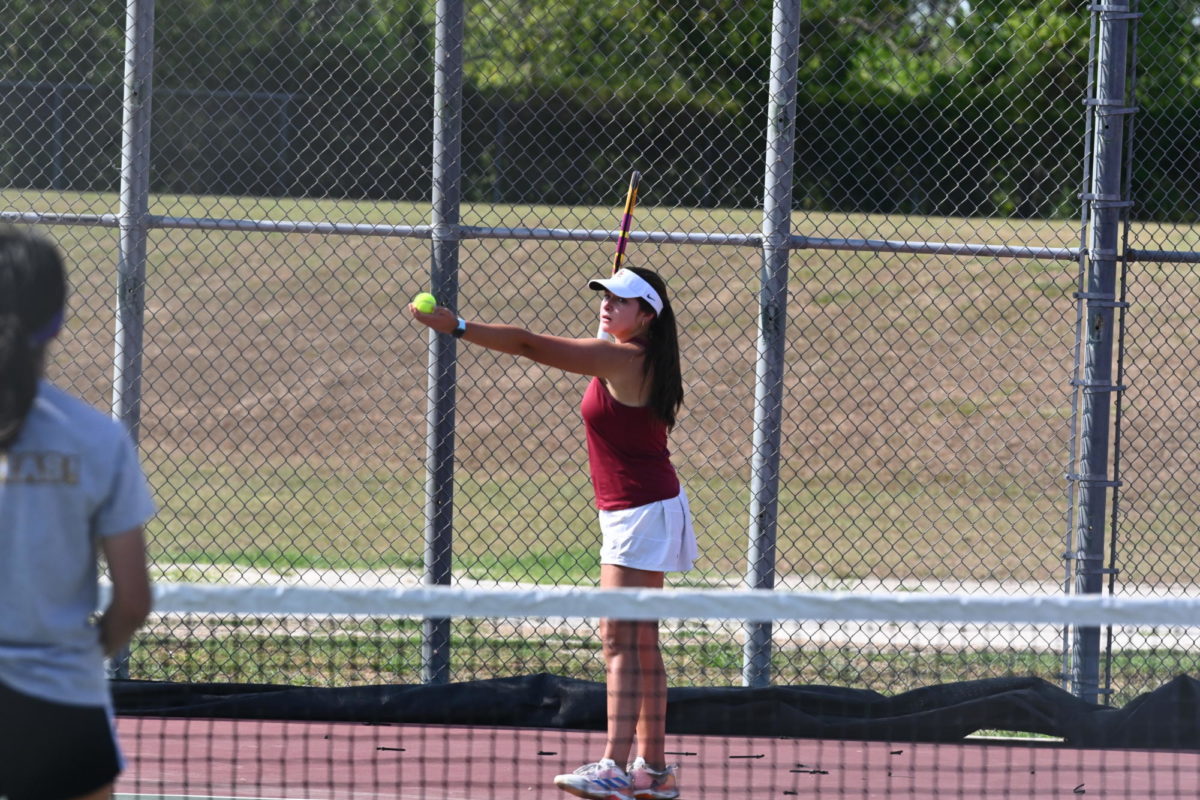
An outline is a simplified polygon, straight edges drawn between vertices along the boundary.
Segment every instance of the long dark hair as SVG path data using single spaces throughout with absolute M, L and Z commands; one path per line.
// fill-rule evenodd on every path
M 648 343 L 643 364 L 643 374 L 651 376 L 651 388 L 647 406 L 671 429 L 675 425 L 678 411 L 683 401 L 683 391 L 678 340 L 675 317 L 666 293 L 665 283 L 657 273 L 643 268 L 626 267 L 645 280 L 656 290 L 664 306 L 651 322 L 648 331 Z M 644 300 L 638 299 L 643 310 L 654 313 L 654 309 Z
M 52 336 L 66 299 L 65 269 L 56 247 L 42 238 L 10 227 L 0 227 L 0 450 L 5 450 L 15 441 L 34 402 L 41 373 L 45 345 Z

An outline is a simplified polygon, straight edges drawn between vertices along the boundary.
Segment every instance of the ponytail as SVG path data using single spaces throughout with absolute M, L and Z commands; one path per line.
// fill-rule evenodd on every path
M 37 385 L 37 365 L 34 360 L 34 352 L 24 343 L 23 327 L 15 313 L 0 313 L 0 451 L 7 449 L 15 439 L 32 404 Z
M 66 297 L 66 284 L 63 264 L 55 247 L 44 239 L 9 228 L 0 228 L 0 451 L 8 449 L 16 439 L 33 404 L 41 374 L 45 345 L 57 331 Z
M 648 332 L 649 341 L 643 363 L 643 374 L 651 376 L 651 385 L 648 406 L 671 429 L 675 425 L 678 411 L 682 404 L 683 394 L 679 349 L 675 317 L 666 293 L 665 283 L 654 271 L 630 267 L 629 269 L 644 279 L 655 289 L 663 303 L 663 308 L 651 321 Z M 646 301 L 638 299 L 644 309 L 653 313 L 653 309 Z

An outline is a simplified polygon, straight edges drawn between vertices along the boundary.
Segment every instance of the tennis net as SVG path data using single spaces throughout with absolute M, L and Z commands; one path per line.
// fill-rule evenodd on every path
M 116 786 L 119 800 L 210 798 L 325 800 L 367 798 L 564 798 L 553 779 L 603 755 L 608 701 L 597 619 L 658 620 L 668 680 L 665 759 L 676 766 L 680 798 L 1193 797 L 1200 795 L 1200 684 L 1192 679 L 1200 601 L 1180 598 L 1143 600 L 1096 597 L 1020 597 L 669 590 L 665 592 L 548 587 L 499 589 L 432 587 L 378 589 L 162 584 L 156 588 L 156 614 L 131 652 L 131 680 L 114 681 L 117 726 L 128 767 Z M 1068 624 L 1117 630 L 1128 660 L 1166 658 L 1177 675 L 1150 690 L 1126 692 L 1104 706 L 1083 702 L 1060 687 L 1061 654 L 1046 650 Z M 768 625 L 772 681 L 762 688 L 741 686 L 742 657 L 751 627 Z M 449 683 L 421 683 L 431 651 L 426 620 L 448 620 Z M 634 795 L 613 784 L 612 798 Z M 644 774 L 635 788 L 651 791 Z

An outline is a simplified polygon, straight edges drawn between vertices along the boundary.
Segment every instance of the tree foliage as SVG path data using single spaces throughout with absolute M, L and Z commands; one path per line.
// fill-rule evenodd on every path
M 1059 213 L 1073 202 L 1080 139 L 1090 65 L 1088 6 L 1073 0 L 807 0 L 802 5 L 797 87 L 801 108 L 800 150 L 812 161 L 799 174 L 799 202 L 817 207 L 1031 214 Z M 465 21 L 466 134 L 480 155 L 466 167 L 479 195 L 495 198 L 522 191 L 563 202 L 588 200 L 587 189 L 614 148 L 674 159 L 672 179 L 705 187 L 678 202 L 744 204 L 751 197 L 740 176 L 757 168 L 744 152 L 759 149 L 771 59 L 771 0 L 468 0 Z M 156 0 L 155 84 L 164 99 L 155 125 L 167 134 L 155 171 L 164 185 L 183 191 L 201 178 L 185 161 L 231 162 L 213 191 L 232 181 L 242 190 L 402 195 L 395 182 L 418 176 L 406 162 L 425 158 L 413 118 L 429 118 L 436 0 Z M 35 86 L 121 87 L 125 9 L 109 0 L 0 0 L 0 79 L 26 92 L 8 113 L 29 114 Z M 1136 68 L 1139 106 L 1166 119 L 1196 107 L 1200 83 L 1200 1 L 1143 0 Z M 518 156 L 533 165 L 551 163 L 560 171 L 537 186 L 498 172 Z M 258 109 L 187 105 L 177 98 L 203 92 L 257 98 Z M 299 120 L 283 157 L 269 132 L 271 113 Z M 281 159 L 308 158 L 304 181 L 277 175 Z M 93 139 L 115 136 L 112 119 L 92 123 Z M 242 179 L 258 169 L 273 173 L 270 181 Z M 219 154 L 202 139 L 229 140 Z M 112 176 L 111 163 L 88 172 Z M 728 164 L 721 175 L 710 161 Z M 1171 155 L 1171 168 L 1187 155 Z

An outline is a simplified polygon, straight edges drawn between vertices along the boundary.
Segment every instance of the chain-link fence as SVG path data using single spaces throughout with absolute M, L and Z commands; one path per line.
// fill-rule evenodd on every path
M 1193 413 L 1195 252 L 1199 54 L 1194 4 L 1143 3 L 1144 9 L 1049 2 L 695 2 L 252 0 L 131 0 L 127 16 L 96 0 L 8 3 L 0 103 L 4 217 L 49 226 L 72 262 L 72 319 L 52 376 L 135 424 L 161 510 L 150 530 L 157 575 L 171 580 L 369 585 L 437 580 L 515 584 L 594 582 L 599 548 L 578 413 L 581 379 L 466 345 L 451 350 L 407 319 L 406 299 L 433 284 L 469 319 L 505 322 L 561 336 L 589 336 L 597 313 L 585 280 L 607 271 L 628 170 L 644 173 L 628 262 L 663 274 L 681 326 L 686 397 L 672 451 L 691 496 L 702 557 L 677 583 L 732 587 L 757 579 L 746 553 L 773 536 L 769 576 L 776 588 L 1034 593 L 1078 587 L 1075 528 L 1111 514 L 1107 562 L 1118 594 L 1195 592 Z M 1018 670 L 1060 680 L 1064 639 L 1052 630 L 1002 664 L 966 662 L 969 644 L 895 643 L 864 627 L 823 649 L 775 635 L 774 679 L 893 686 Z M 1100 135 L 1116 120 L 1128 127 L 1116 160 L 1137 221 L 1123 225 L 1124 313 L 1113 360 L 1127 393 L 1078 391 L 1089 352 L 1097 210 L 1121 204 L 1091 185 Z M 781 21 L 795 18 L 794 146 L 785 307 L 769 305 L 763 224 L 765 146 L 782 121 L 767 117 Z M 286 680 L 251 630 L 260 658 L 252 669 L 203 637 L 180 640 L 164 625 L 176 657 L 135 646 L 133 675 Z M 1188 651 L 1112 661 L 1120 690 L 1140 690 L 1192 665 Z M 752 507 L 773 454 L 756 445 L 756 415 L 773 392 L 781 408 L 769 530 Z M 456 661 L 450 679 L 546 667 L 596 674 L 597 651 L 565 667 L 512 647 L 487 668 Z M 1122 486 L 1098 512 L 1077 460 L 1083 436 L 1102 448 Z M 764 309 L 785 314 L 781 384 L 761 383 Z M 1129 67 L 1128 115 L 1108 116 L 1105 58 Z M 336 672 L 339 680 L 413 679 L 413 664 Z M 1099 439 L 1087 425 L 1093 396 L 1120 408 Z M 453 556 L 431 551 L 430 534 L 450 520 Z M 1132 58 L 1103 45 L 1117 23 Z M 885 655 L 898 645 L 920 654 L 901 663 Z M 113 308 L 121 311 L 113 378 Z M 452 385 L 435 381 L 446 362 L 455 365 Z

